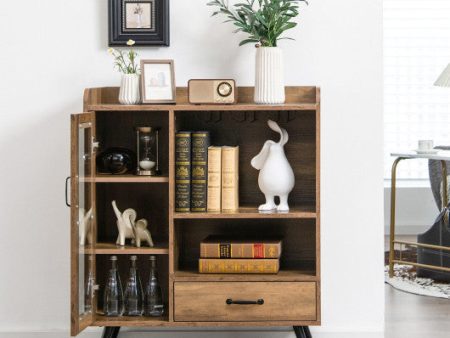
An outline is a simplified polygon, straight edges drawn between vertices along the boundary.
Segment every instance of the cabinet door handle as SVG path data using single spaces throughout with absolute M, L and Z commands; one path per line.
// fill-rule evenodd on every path
M 71 207 L 70 202 L 69 204 L 68 191 L 68 183 L 71 178 L 70 176 L 66 178 L 65 185 L 65 202 L 68 207 Z
M 226 300 L 226 304 L 231 305 L 231 304 L 242 305 L 263 305 L 264 303 L 264 299 L 259 299 L 255 301 L 243 300 L 234 300 L 229 298 L 229 299 Z

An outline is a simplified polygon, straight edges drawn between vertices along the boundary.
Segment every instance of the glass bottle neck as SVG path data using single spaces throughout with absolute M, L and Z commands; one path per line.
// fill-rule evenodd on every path
M 130 275 L 132 276 L 136 276 L 137 272 L 136 261 L 134 260 L 131 261 L 130 271 Z
M 150 270 L 150 278 L 153 279 L 157 278 L 157 268 L 156 261 L 151 261 Z

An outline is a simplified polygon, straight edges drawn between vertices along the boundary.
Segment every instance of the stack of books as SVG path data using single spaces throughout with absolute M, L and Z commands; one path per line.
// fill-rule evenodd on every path
M 221 236 L 212 235 L 203 240 L 200 245 L 199 273 L 206 273 L 247 274 L 274 274 L 278 273 L 280 265 L 280 259 L 282 248 L 282 240 L 277 238 L 264 240 L 246 239 L 231 239 Z
M 238 174 L 239 170 L 239 147 L 220 147 L 210 146 L 210 135 L 208 131 L 178 131 L 176 135 L 175 164 L 175 212 L 207 212 L 234 211 L 239 208 Z

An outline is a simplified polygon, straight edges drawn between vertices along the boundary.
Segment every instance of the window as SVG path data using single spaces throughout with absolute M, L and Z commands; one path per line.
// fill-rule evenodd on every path
M 435 145 L 450 145 L 450 88 L 442 88 L 433 86 L 434 82 L 450 61 L 450 0 L 384 0 L 384 94 L 385 178 L 390 178 L 390 172 L 393 158 L 388 155 L 392 152 L 416 149 L 418 139 L 433 139 Z M 399 164 L 398 179 L 428 179 L 427 161 L 406 161 Z

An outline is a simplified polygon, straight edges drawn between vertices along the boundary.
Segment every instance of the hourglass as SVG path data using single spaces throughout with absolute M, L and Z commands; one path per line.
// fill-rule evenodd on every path
M 137 170 L 136 174 L 144 176 L 153 176 L 159 174 L 159 162 L 158 158 L 159 152 L 158 145 L 159 147 L 159 130 L 152 127 L 147 126 L 145 127 L 136 127 L 137 145 Z

